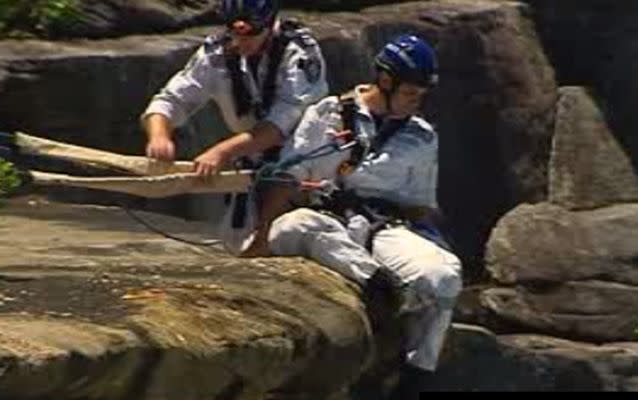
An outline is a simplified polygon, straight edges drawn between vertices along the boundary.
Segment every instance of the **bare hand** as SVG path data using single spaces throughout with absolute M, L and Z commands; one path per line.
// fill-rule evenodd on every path
M 150 140 L 149 141 L 146 148 L 146 153 L 147 157 L 154 159 L 165 161 L 173 161 L 175 158 L 175 145 L 173 141 L 169 138 L 161 137 L 157 137 Z
M 217 174 L 223 167 L 227 161 L 225 154 L 217 149 L 218 148 L 214 147 L 199 155 L 194 161 L 194 171 L 197 175 L 202 176 L 211 176 Z

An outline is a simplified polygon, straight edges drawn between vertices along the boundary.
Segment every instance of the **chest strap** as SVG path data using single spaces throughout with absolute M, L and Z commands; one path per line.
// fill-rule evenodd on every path
M 341 164 L 338 169 L 338 174 L 342 176 L 350 174 L 362 160 L 366 151 L 366 147 L 362 144 L 360 140 L 357 140 L 358 132 L 355 121 L 357 109 L 354 94 L 347 94 L 339 97 L 340 114 L 341 116 L 343 131 L 350 131 L 355 143 L 351 150 L 349 158 L 343 162 Z

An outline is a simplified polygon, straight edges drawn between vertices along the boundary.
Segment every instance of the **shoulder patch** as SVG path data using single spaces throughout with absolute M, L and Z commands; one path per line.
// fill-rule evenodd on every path
M 296 43 L 305 48 L 317 46 L 318 44 L 314 37 L 312 37 L 308 29 L 299 29 L 296 33 L 293 39 Z
M 297 44 L 303 48 L 318 46 L 318 43 L 315 38 L 311 35 L 311 31 L 302 24 L 294 20 L 284 20 L 281 24 L 281 30 L 282 34 L 286 36 L 290 40 Z
M 423 140 L 427 143 L 431 143 L 436 140 L 436 134 L 432 126 L 428 122 L 423 119 L 419 117 L 412 117 L 405 128 L 408 134 L 411 134 Z
M 204 41 L 204 49 L 207 54 L 222 54 L 224 45 L 230 40 L 230 36 L 225 32 L 219 32 L 219 33 L 212 35 L 206 37 Z
M 224 47 L 230 38 L 226 33 L 220 33 L 216 35 L 208 36 L 204 41 L 203 49 L 204 55 L 208 58 L 209 62 L 212 67 L 221 67 L 225 65 L 226 61 L 224 55 Z
M 315 105 L 317 112 L 321 115 L 326 115 L 330 113 L 339 113 L 340 108 L 339 105 L 339 100 L 337 96 L 329 96 L 321 100 Z

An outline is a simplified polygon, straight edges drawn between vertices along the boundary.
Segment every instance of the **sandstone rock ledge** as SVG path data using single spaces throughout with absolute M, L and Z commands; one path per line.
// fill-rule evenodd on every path
M 38 200 L 14 199 L 0 211 L 0 399 L 40 398 L 151 399 L 200 399 L 327 398 L 348 385 L 360 374 L 372 350 L 367 318 L 356 288 L 336 275 L 312 263 L 299 259 L 236 259 L 219 249 L 190 246 L 150 233 L 117 208 L 58 205 Z M 201 238 L 206 226 L 146 213 L 146 218 L 172 233 Z

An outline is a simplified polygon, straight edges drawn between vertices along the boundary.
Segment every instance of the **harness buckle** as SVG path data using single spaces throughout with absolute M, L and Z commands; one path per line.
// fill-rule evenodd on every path
M 299 183 L 301 189 L 304 190 L 318 192 L 322 195 L 331 196 L 335 191 L 339 190 L 338 186 L 331 180 L 324 179 L 320 181 L 314 181 L 306 180 Z

